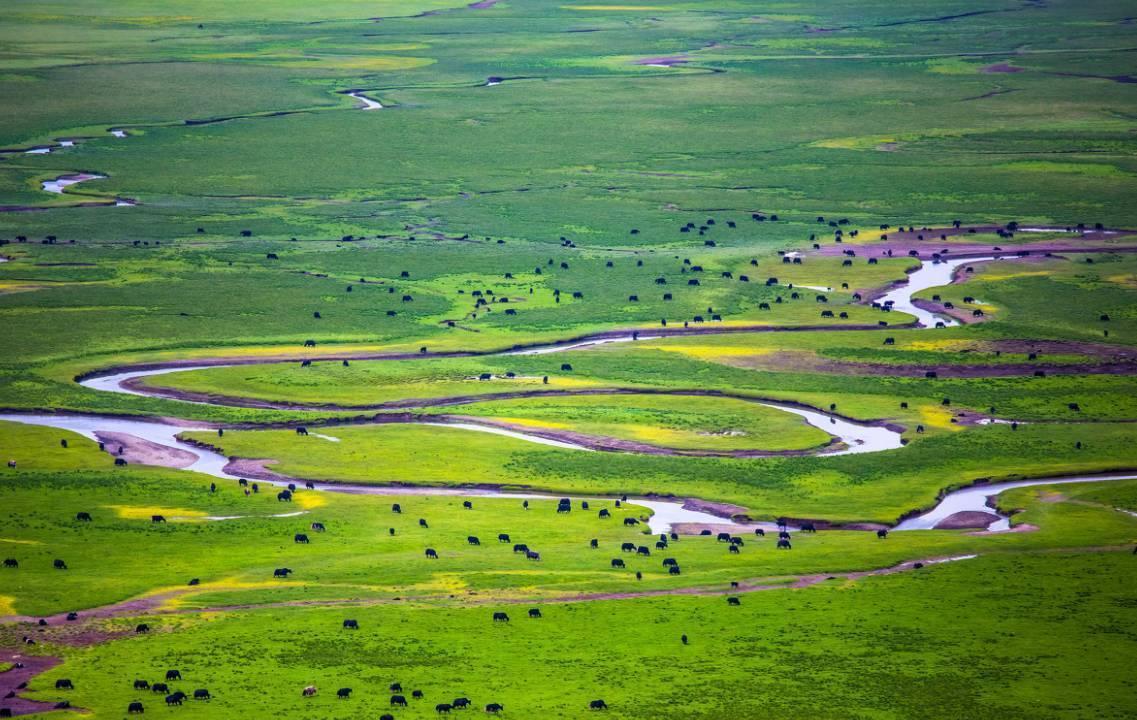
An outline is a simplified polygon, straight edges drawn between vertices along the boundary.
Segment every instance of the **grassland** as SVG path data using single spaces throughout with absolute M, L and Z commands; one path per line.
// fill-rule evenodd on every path
M 185 436 L 318 487 L 283 502 L 265 481 L 248 496 L 235 480 L 134 463 L 124 466 L 77 433 L 0 421 L 0 509 L 0 579 L 0 696 L 16 687 L 20 661 L 61 663 L 29 675 L 24 696 L 117 718 L 137 699 L 150 715 L 435 718 L 434 704 L 462 696 L 505 705 L 504 717 L 581 718 L 603 697 L 611 717 L 1124 718 L 1137 714 L 1133 685 L 1137 480 L 1009 490 L 992 501 L 1014 531 L 936 530 L 872 534 L 951 489 L 979 482 L 1137 469 L 1137 203 L 1132 11 L 1114 0 L 767 3 L 415 2 L 11 2 L 0 21 L 0 410 L 211 421 Z M 644 507 L 620 495 L 692 498 L 766 522 L 783 516 L 820 522 L 820 533 L 794 533 L 792 551 L 747 531 L 739 553 L 694 528 L 658 549 Z M 931 308 L 950 302 L 965 325 L 927 330 L 870 304 L 934 252 L 971 253 L 994 246 L 1031 255 L 985 263 L 915 297 Z M 816 450 L 829 435 L 760 400 L 794 403 L 901 432 L 903 448 L 846 456 L 700 457 L 651 453 Z M 626 444 L 621 452 L 591 452 L 426 422 L 442 415 Z M 125 366 L 234 362 L 140 379 L 146 397 L 85 388 L 77 379 Z M 156 679 L 180 667 L 178 690 L 209 688 L 214 699 L 172 708 L 131 681 Z M 504 354 L 519 347 L 637 330 L 638 340 L 541 354 Z M 499 486 L 552 494 L 530 499 L 418 494 L 418 486 Z M 79 171 L 105 176 L 50 195 L 40 183 Z M 407 709 L 390 707 L 388 686 L 425 690 Z M 381 495 L 337 492 L 326 484 L 402 485 Z M 517 542 L 541 552 L 539 562 L 512 551 Z M 572 512 L 556 513 L 557 496 L 573 496 Z M 362 110 L 355 90 L 384 107 Z M 133 206 L 82 206 L 120 197 Z

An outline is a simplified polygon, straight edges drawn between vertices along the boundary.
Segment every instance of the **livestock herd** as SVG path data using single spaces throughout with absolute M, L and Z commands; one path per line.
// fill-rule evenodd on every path
M 185 692 L 171 689 L 169 683 L 183 680 L 180 670 L 172 669 L 166 672 L 165 681 L 152 683 L 143 679 L 135 680 L 132 688 L 163 696 L 166 707 L 180 706 L 184 700 L 209 701 L 213 696 L 207 688 L 194 689 L 191 696 Z M 512 546 L 512 552 L 539 562 L 542 555 L 524 543 L 514 542 L 510 533 L 497 534 L 498 545 Z M 471 701 L 464 696 L 434 705 L 436 712 L 442 714 L 471 707 Z M 725 544 L 731 554 L 737 554 L 745 544 L 743 538 L 721 531 L 715 540 Z M 791 549 L 789 521 L 783 518 L 778 521 L 777 549 Z M 639 545 L 633 542 L 621 542 L 620 551 L 639 557 L 650 557 L 653 549 L 647 544 Z M 677 532 L 658 533 L 654 545 L 656 550 L 667 550 L 681 538 Z M 391 707 L 406 707 L 408 702 L 399 683 L 392 683 Z M 665 557 L 661 564 L 671 576 L 682 574 L 676 557 Z M 128 704 L 127 714 L 141 714 L 145 712 L 143 700 L 135 699 Z M 573 501 L 568 498 L 560 498 L 556 512 L 560 514 L 572 512 Z M 503 611 L 493 611 L 492 618 L 494 624 L 509 623 L 509 615 Z M 293 534 L 294 543 L 307 545 L 312 541 L 307 531 Z M 345 630 L 360 630 L 360 624 L 357 619 L 347 617 L 341 624 Z M 274 578 L 287 579 L 293 572 L 292 568 L 281 567 L 273 571 Z M 502 703 L 492 702 L 485 705 L 485 712 L 493 714 L 503 712 Z M 71 690 L 75 686 L 68 678 L 56 682 L 56 690 Z M 609 707 L 602 698 L 589 703 L 590 710 L 605 710 Z M 323 522 L 312 522 L 309 527 L 312 533 L 323 533 L 328 530 Z M 352 687 L 337 689 L 336 697 L 347 700 L 353 695 Z M 641 524 L 641 518 L 623 517 L 623 525 L 630 528 Z M 468 546 L 483 547 L 479 537 L 470 534 L 465 539 Z M 74 517 L 77 522 L 87 523 L 93 521 L 89 512 L 80 512 Z M 611 558 L 610 567 L 618 569 L 627 568 L 622 557 Z M 613 518 L 610 509 L 602 508 L 597 511 L 597 519 L 602 520 Z M 527 610 L 528 619 L 543 618 L 542 610 L 535 607 Z M 17 569 L 20 564 L 14 557 L 3 560 L 4 568 Z M 318 693 L 315 685 L 303 688 L 303 697 L 312 697 Z M 802 532 L 817 532 L 812 523 L 803 522 L 798 529 Z M 146 634 L 150 629 L 149 625 L 140 622 L 135 629 L 136 634 Z M 431 559 L 439 559 L 438 551 L 428 547 L 424 553 Z M 55 559 L 54 567 L 61 570 L 68 569 L 65 560 Z M 599 538 L 591 538 L 588 547 L 598 550 L 601 546 Z M 410 693 L 413 700 L 424 699 L 424 693 L 419 689 Z M 726 601 L 732 606 L 742 604 L 737 596 L 729 596 Z M 628 501 L 627 495 L 613 502 L 616 507 L 623 507 Z M 392 513 L 401 514 L 403 509 L 399 503 L 391 505 Z M 474 511 L 473 501 L 463 501 L 464 510 Z M 419 518 L 418 527 L 429 529 L 427 518 Z M 763 537 L 767 532 L 762 528 L 754 528 L 755 537 Z M 580 510 L 590 510 L 589 501 L 580 501 Z M 154 515 L 151 522 L 165 522 L 165 517 Z M 297 488 L 293 485 L 281 493 L 291 495 Z M 78 620 L 78 613 L 69 613 L 66 620 Z M 713 534 L 710 529 L 702 529 L 699 535 L 706 536 Z M 880 538 L 887 537 L 887 530 L 878 532 Z M 643 573 L 636 571 L 635 578 L 641 581 Z M 737 589 L 740 583 L 732 581 L 731 588 Z M 196 585 L 200 581 L 195 577 L 189 584 Z M 522 507 L 529 509 L 529 501 L 525 500 Z M 689 638 L 684 634 L 681 641 L 686 644 Z M 246 481 L 240 481 L 241 486 L 247 486 Z M 381 718 L 393 718 L 389 713 Z

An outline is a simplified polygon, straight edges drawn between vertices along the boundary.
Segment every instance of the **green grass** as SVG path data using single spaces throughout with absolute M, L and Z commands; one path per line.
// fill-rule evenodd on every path
M 1124 717 L 1136 702 L 1121 667 L 1134 648 L 1127 553 L 984 557 L 888 577 L 829 583 L 805 590 L 746 594 L 740 607 L 728 607 L 722 597 L 680 597 L 563 604 L 428 606 L 401 603 L 368 607 L 257 610 L 149 619 L 159 631 L 144 638 L 125 638 L 86 652 L 68 652 L 68 662 L 32 683 L 37 698 L 64 698 L 102 714 L 118 713 L 136 698 L 160 714 L 157 699 L 129 688 L 133 678 L 157 679 L 169 668 L 179 668 L 185 680 L 176 688 L 208 687 L 215 699 L 192 705 L 197 717 L 228 717 L 237 712 L 264 714 L 295 712 L 302 688 L 313 683 L 321 692 L 303 703 L 306 712 L 335 719 L 387 712 L 389 683 L 424 691 L 426 697 L 398 716 L 432 717 L 434 704 L 467 695 L 478 705 L 499 701 L 510 714 L 574 718 L 589 717 L 588 701 L 603 697 L 612 717 L 647 718 L 678 713 L 699 717 L 798 712 L 824 717 L 852 714 L 898 719 L 926 713 L 941 717 Z M 562 669 L 557 683 L 534 683 L 532 672 L 539 667 Z M 77 689 L 65 693 L 48 689 L 60 677 L 72 678 Z M 253 661 L 260 679 L 251 685 L 240 671 Z M 494 626 L 491 613 L 507 611 L 514 621 Z M 542 607 L 542 620 L 525 619 L 527 606 Z M 358 619 L 360 631 L 339 628 L 344 617 Z M 340 686 L 354 689 L 350 701 L 333 697 Z M 993 601 L 990 578 L 1000 578 L 999 598 Z M 620 652 L 596 653 L 596 647 L 621 648 Z
M 176 417 L 243 424 L 195 436 L 300 477 L 368 483 L 499 484 L 568 493 L 687 495 L 741 505 L 753 516 L 891 522 L 949 488 L 982 480 L 1137 468 L 1137 387 L 1129 374 L 927 379 L 919 369 L 1029 364 L 1030 342 L 1048 342 L 1039 364 L 1101 364 L 1137 345 L 1137 260 L 1121 252 L 983 263 L 962 284 L 928 291 L 967 309 L 980 300 L 987 322 L 940 332 L 896 329 L 840 330 L 883 318 L 852 298 L 902 279 L 911 259 L 865 260 L 879 227 L 1006 223 L 1137 227 L 1134 101 L 1124 77 L 1136 74 L 1127 9 L 1114 0 L 997 6 L 969 0 L 914 4 L 851 0 L 776 6 L 742 0 L 636 5 L 534 0 L 476 8 L 452 0 L 225 3 L 215 1 L 80 3 L 12 1 L 0 21 L 0 146 L 13 151 L 72 137 L 77 145 L 48 154 L 0 154 L 0 205 L 42 209 L 0 213 L 1 408 Z M 31 681 L 31 693 L 116 718 L 135 697 L 129 681 L 180 666 L 187 689 L 210 687 L 216 699 L 180 710 L 199 716 L 372 717 L 386 710 L 389 682 L 427 690 L 427 700 L 397 717 L 433 717 L 432 703 L 460 696 L 505 703 L 507 717 L 588 718 L 587 701 L 603 696 L 613 717 L 1122 718 L 1137 712 L 1126 670 L 1134 653 L 1131 557 L 1137 482 L 1018 489 L 997 502 L 1036 531 L 1005 534 L 819 532 L 781 553 L 754 539 L 734 556 L 712 538 L 685 537 L 668 549 L 684 566 L 680 578 L 663 573 L 658 552 L 612 571 L 619 543 L 654 540 L 618 518 L 643 511 L 604 500 L 559 516 L 552 502 L 478 498 L 467 511 L 456 497 L 374 497 L 301 491 L 291 505 L 186 472 L 113 464 L 93 443 L 61 431 L 0 423 L 0 500 L 0 550 L 21 568 L 0 570 L 0 615 L 80 610 L 202 580 L 142 637 L 129 636 L 137 616 L 46 628 L 0 623 L 0 647 L 60 655 L 65 664 Z M 705 390 L 791 401 L 902 427 L 908 444 L 897 451 L 840 457 L 695 458 L 565 450 L 462 429 L 399 425 L 322 425 L 308 438 L 260 423 L 315 423 L 364 413 L 336 408 L 536 389 Z M 696 449 L 805 448 L 825 439 L 793 417 L 736 399 L 615 395 L 473 402 L 436 410 Z M 75 376 L 123 364 L 217 357 L 273 359 L 275 363 L 156 376 L 152 386 L 325 407 L 321 410 L 215 407 L 85 390 Z M 730 580 L 862 570 L 920 558 L 978 553 L 978 558 L 907 573 L 746 595 L 738 608 L 717 597 L 683 596 L 551 603 L 576 594 L 725 587 Z M 832 330 L 644 340 L 554 355 L 437 358 L 635 327 L 645 334 L 667 326 L 832 326 Z M 40 181 L 80 170 L 108 176 L 55 197 L 40 190 Z M 960 236 L 943 245 L 1069 240 L 1068 233 Z M 855 258 L 810 256 L 812 244 L 832 245 L 837 221 Z M 531 564 L 494 540 L 500 531 L 540 549 L 543 561 Z M 1024 422 L 1017 428 L 959 423 L 961 410 Z M 341 91 L 362 87 L 385 108 L 364 113 Z M 324 357 L 411 353 L 412 360 L 339 363 Z M 136 207 L 71 207 L 117 195 L 140 201 Z M 290 539 L 316 519 L 330 528 L 303 546 Z M 84 648 L 77 628 L 111 632 L 110 643 Z M 636 63 L 664 56 L 689 60 L 671 69 Z M 515 616 L 508 628 L 489 622 L 498 607 Z M 783 263 L 778 251 L 808 251 L 801 264 Z M 174 712 L 146 694 L 148 716 Z M 52 691 L 57 677 L 73 678 L 75 692 Z M 297 570 L 288 582 L 270 579 L 281 565 Z M 358 634 L 339 629 L 348 615 L 361 620 Z M 529 622 L 523 610 L 539 604 L 547 617 Z M 247 602 L 250 610 L 194 611 Z
M 743 459 L 657 457 L 632 454 L 558 449 L 475 431 L 414 425 L 366 425 L 333 427 L 317 431 L 341 439 L 337 444 L 315 436 L 300 437 L 290 430 L 229 431 L 220 439 L 208 431 L 188 435 L 221 446 L 225 455 L 272 460 L 270 468 L 287 475 L 328 481 L 460 485 L 489 483 L 566 492 L 647 494 L 664 493 L 718 500 L 747 507 L 753 517 L 772 519 L 782 515 L 846 521 L 894 521 L 905 512 L 932 504 L 939 489 L 970 484 L 982 478 L 1053 475 L 1112 470 L 1137 466 L 1129 438 L 1133 432 L 1127 423 L 1092 423 L 1077 425 L 990 426 L 920 437 L 901 450 L 853 456 Z
M 801 418 L 786 412 L 740 400 L 713 398 L 644 396 L 585 397 L 545 400 L 516 400 L 478 403 L 449 410 L 460 414 L 489 418 L 536 429 L 565 430 L 592 436 L 609 437 L 663 447 L 699 450 L 727 450 L 750 449 L 774 451 L 807 449 L 825 444 L 829 439 L 826 433 L 805 423 Z

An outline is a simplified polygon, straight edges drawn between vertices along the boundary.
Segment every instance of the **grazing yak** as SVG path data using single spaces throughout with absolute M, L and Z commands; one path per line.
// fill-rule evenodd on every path
M 195 689 L 193 694 L 194 700 L 211 700 L 211 695 L 208 689 Z
M 349 699 L 352 692 L 352 688 L 341 688 L 337 690 L 337 697 L 340 699 Z
M 76 517 L 76 521 L 87 522 L 93 521 L 91 515 L 87 512 L 81 511 L 77 513 Z
M 165 679 L 168 681 L 177 680 L 181 680 L 182 678 L 180 671 L 175 669 L 171 669 L 166 672 Z
M 427 548 L 425 551 L 425 556 L 429 559 L 437 559 L 438 557 L 437 552 L 431 548 Z
M 407 706 L 407 700 L 403 695 L 397 694 L 390 697 L 390 706 L 400 706 L 404 707 Z
M 166 683 L 156 682 L 151 687 L 151 691 L 156 694 L 165 694 L 169 692 L 169 688 Z
M 287 578 L 293 571 L 289 568 L 275 568 L 273 574 L 274 578 Z
M 307 544 L 310 542 L 308 536 L 302 533 L 298 533 L 294 535 L 294 543 L 300 543 Z
M 358 630 L 359 626 L 358 621 L 354 619 L 344 619 L 342 623 L 342 628 L 347 629 Z
M 541 610 L 538 608 L 532 608 L 528 610 L 528 616 L 531 618 L 541 618 L 542 616 Z
M 500 612 L 494 612 L 492 618 L 494 622 L 509 622 L 509 617 L 507 613 L 498 611 Z
M 130 714 L 140 714 L 144 713 L 144 708 L 142 703 L 137 701 L 129 703 L 127 712 Z
M 604 700 L 600 699 L 592 700 L 589 705 L 589 710 L 607 710 L 608 707 Z
M 302 693 L 302 697 L 312 697 L 316 695 L 318 691 L 316 686 L 308 686 L 303 689 Z

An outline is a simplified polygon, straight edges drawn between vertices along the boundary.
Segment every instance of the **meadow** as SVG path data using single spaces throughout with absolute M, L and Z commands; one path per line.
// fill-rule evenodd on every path
M 352 0 L 9 2 L 0 15 L 0 516 L 0 618 L 0 707 L 31 718 L 121 718 L 138 701 L 149 716 L 439 717 L 436 705 L 468 696 L 475 713 L 500 702 L 503 717 L 1122 718 L 1135 716 L 1137 491 L 1137 463 L 1137 145 L 1131 10 L 1115 0 L 718 2 Z M 954 490 L 978 484 L 1080 475 L 1103 477 L 1009 489 L 929 530 L 895 530 Z M 18 421 L 20 413 L 67 415 L 104 434 L 114 418 L 173 424 L 188 444 L 80 434 Z M 988 257 L 911 296 L 948 327 L 930 327 L 880 299 L 941 259 Z M 650 504 L 666 499 L 713 519 L 652 532 Z M 184 706 L 132 684 L 180 668 Z M 844 422 L 887 435 L 886 449 L 840 442 Z M 99 377 L 140 370 L 165 371 L 116 384 Z M 79 174 L 98 175 L 51 193 L 49 182 Z M 790 523 L 792 548 L 778 549 L 777 520 Z M 208 462 L 179 470 L 194 449 Z

